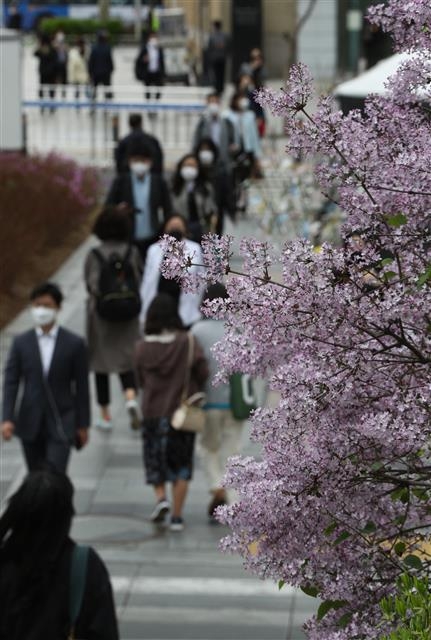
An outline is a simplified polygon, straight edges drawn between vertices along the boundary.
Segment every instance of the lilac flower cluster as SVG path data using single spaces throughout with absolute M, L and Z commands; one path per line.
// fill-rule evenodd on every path
M 235 274 L 219 255 L 221 241 L 207 238 L 204 262 L 211 281 L 227 272 L 228 300 L 215 302 L 206 310 L 226 319 L 226 338 L 216 347 L 222 378 L 237 370 L 269 377 L 271 388 L 281 396 L 276 408 L 256 410 L 252 423 L 252 436 L 262 447 L 262 460 L 232 458 L 226 481 L 239 492 L 239 501 L 219 511 L 219 518 L 232 528 L 221 547 L 241 554 L 247 567 L 260 575 L 289 583 L 323 600 L 316 616 L 305 625 L 310 640 L 374 640 L 391 630 L 381 626 L 380 600 L 394 591 L 397 576 L 406 571 L 430 574 L 431 559 L 423 548 L 431 526 L 430 442 L 431 436 L 431 128 L 429 108 L 421 97 L 425 75 L 421 64 L 403 64 L 390 83 L 387 97 L 369 97 L 363 114 L 355 110 L 344 118 L 328 98 L 321 98 L 314 114 L 306 110 L 310 89 L 303 67 L 291 73 L 287 89 L 279 94 L 264 92 L 258 98 L 286 120 L 289 150 L 300 149 L 318 158 L 316 175 L 323 192 L 333 193 L 346 214 L 343 248 L 324 245 L 319 253 L 303 239 L 285 245 L 278 258 L 268 244 L 249 239 L 240 245 L 244 268 Z M 393 1 L 373 11 L 402 47 L 426 46 L 431 11 L 428 0 Z
M 431 8 L 430 3 L 422 0 L 389 0 L 386 6 L 382 4 L 370 7 L 368 11 L 369 19 L 372 24 L 381 25 L 382 29 L 392 35 L 397 50 L 410 50 L 429 49 L 431 44 Z

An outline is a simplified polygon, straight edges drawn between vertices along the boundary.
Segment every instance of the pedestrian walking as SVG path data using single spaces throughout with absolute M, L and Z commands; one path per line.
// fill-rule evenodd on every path
M 232 156 L 236 149 L 235 127 L 228 118 L 222 116 L 220 98 L 217 93 L 212 92 L 207 95 L 206 102 L 207 106 L 196 127 L 193 138 L 192 148 L 196 149 L 202 139 L 210 137 L 218 148 L 219 152 L 219 158 L 228 172 L 231 170 L 232 160 Z
M 93 99 L 96 99 L 96 92 L 99 85 L 107 87 L 111 87 L 111 77 L 114 70 L 114 66 L 111 47 L 108 40 L 108 35 L 104 30 L 98 34 L 96 43 L 93 46 L 90 55 L 88 65 L 88 70 L 93 88 Z M 105 90 L 105 100 L 112 99 L 112 92 L 109 90 Z
M 163 49 L 160 45 L 156 32 L 152 31 L 148 34 L 148 39 L 141 48 L 135 61 L 135 75 L 138 80 L 143 82 L 147 87 L 152 86 L 160 87 L 164 85 L 165 72 L 164 53 Z M 147 101 L 152 97 L 158 101 L 162 95 L 159 91 L 153 94 L 147 89 L 146 96 Z
M 87 291 L 89 295 L 87 302 L 87 337 L 89 349 L 90 368 L 95 374 L 96 395 L 101 414 L 96 424 L 100 429 L 111 430 L 113 425 L 110 410 L 110 397 L 109 378 L 110 374 L 118 374 L 124 393 L 125 405 L 130 417 L 130 425 L 132 429 L 139 429 L 140 425 L 136 395 L 136 386 L 133 364 L 134 346 L 139 337 L 139 316 L 141 305 L 139 290 L 142 274 L 142 264 L 139 250 L 130 243 L 130 220 L 126 213 L 113 208 L 105 208 L 96 220 L 93 232 L 102 243 L 87 254 L 84 270 L 84 274 Z
M 87 349 L 83 339 L 58 325 L 58 316 L 63 299 L 60 289 L 54 284 L 48 282 L 37 286 L 30 294 L 30 309 L 35 328 L 18 335 L 14 340 L 8 356 L 4 374 L 2 435 L 5 440 L 10 440 L 14 434 L 20 439 L 28 470 L 31 471 L 46 467 L 65 473 L 72 445 L 81 448 L 87 443 L 90 420 Z M 18 393 L 22 383 L 23 391 L 18 402 Z
M 129 143 L 127 150 L 128 164 L 130 171 L 119 175 L 113 181 L 106 200 L 106 205 L 119 205 L 129 212 L 132 223 L 132 241 L 138 248 L 141 254 L 142 261 L 145 262 L 146 253 L 150 245 L 157 240 L 157 232 L 163 222 L 172 212 L 171 200 L 167 184 L 161 175 L 151 171 L 153 162 L 153 151 L 139 137 L 135 137 Z
M 77 38 L 73 46 L 69 49 L 67 71 L 69 83 L 75 87 L 75 100 L 79 101 L 82 90 L 85 95 L 89 81 L 86 54 L 86 46 L 84 38 Z
M 163 258 L 163 248 L 162 241 L 160 240 L 150 246 L 147 254 L 140 291 L 142 302 L 142 308 L 140 320 L 141 326 L 145 326 L 146 319 L 149 307 L 156 296 L 162 293 L 170 295 L 175 302 L 178 313 L 184 327 L 189 327 L 201 318 L 200 308 L 202 291 L 194 292 L 183 291 L 178 283 L 174 280 L 164 278 L 160 271 Z M 187 237 L 188 231 L 186 220 L 181 216 L 174 214 L 168 218 L 163 227 L 160 235 L 170 235 L 179 241 L 184 242 L 185 254 L 191 258 L 195 264 L 190 267 L 190 273 L 199 273 L 202 269 L 203 259 L 200 245 Z
M 200 169 L 205 180 L 209 182 L 213 188 L 218 211 L 215 232 L 220 235 L 222 235 L 225 217 L 227 214 L 233 221 L 235 217 L 235 205 L 233 185 L 231 175 L 227 170 L 224 164 L 219 157 L 219 150 L 211 138 L 201 138 L 194 152 L 198 158 Z
M 200 242 L 204 234 L 217 231 L 218 215 L 213 187 L 201 171 L 197 157 L 192 153 L 188 153 L 179 160 L 172 181 L 172 204 L 174 212 L 183 216 L 187 220 L 192 240 Z
M 264 137 L 266 126 L 266 119 L 263 107 L 256 101 L 255 92 L 257 88 L 251 75 L 247 74 L 243 74 L 239 76 L 238 85 L 238 91 L 239 91 L 245 94 L 249 101 L 249 108 L 254 112 L 256 119 L 256 124 L 260 138 Z
M 226 64 L 229 53 L 230 44 L 228 35 L 222 31 L 222 23 L 219 19 L 213 22 L 213 30 L 209 38 L 207 50 L 208 59 L 213 83 L 217 94 L 221 95 L 224 89 Z
M 165 294 L 160 294 L 153 301 L 148 310 L 144 336 L 136 348 L 136 368 L 140 386 L 143 391 L 143 455 L 147 483 L 153 486 L 157 503 L 150 517 L 153 522 L 163 522 L 171 508 L 167 498 L 166 483 L 172 483 L 172 508 L 170 526 L 171 531 L 180 531 L 184 529 L 183 510 L 189 483 L 192 478 L 195 433 L 174 429 L 170 422 L 173 414 L 180 405 L 183 395 L 185 378 L 189 378 L 187 393 L 190 396 L 201 390 L 208 376 L 208 367 L 199 343 L 184 330 L 173 298 Z M 187 364 L 191 354 L 191 365 Z
M 50 36 L 46 34 L 41 34 L 39 45 L 34 54 L 39 60 L 38 70 L 39 74 L 39 81 L 40 85 L 39 92 L 39 97 L 42 101 L 48 96 L 50 100 L 54 100 L 55 94 L 54 86 L 56 82 L 57 62 L 57 54 L 52 44 Z M 50 111 L 53 112 L 54 108 L 51 106 Z M 41 111 L 44 112 L 44 106 L 42 106 Z
M 237 91 L 232 97 L 230 105 L 230 109 L 226 112 L 226 116 L 233 124 L 235 131 L 235 140 L 236 144 L 239 149 L 239 153 L 247 153 L 256 165 L 262 156 L 261 145 L 257 128 L 256 117 L 250 106 L 250 101 L 245 91 Z
M 163 152 L 159 140 L 154 136 L 143 130 L 142 123 L 142 115 L 133 113 L 129 115 L 129 121 L 130 133 L 120 140 L 114 151 L 114 157 L 117 173 L 118 174 L 129 171 L 128 158 L 128 149 L 131 142 L 138 140 L 152 151 L 152 160 L 151 171 L 159 174 L 163 174 Z
M 208 484 L 212 497 L 208 507 L 208 516 L 211 522 L 215 522 L 214 517 L 214 512 L 217 507 L 228 503 L 229 499 L 222 482 L 226 469 L 227 462 L 230 457 L 239 454 L 243 426 L 243 422 L 234 419 L 231 408 L 230 399 L 230 384 L 226 383 L 215 386 L 211 383 L 219 369 L 218 363 L 214 355 L 213 348 L 216 343 L 222 340 L 225 330 L 224 321 L 220 319 L 206 318 L 198 322 L 192 327 L 191 332 L 197 339 L 202 348 L 209 365 L 209 376 L 205 387 L 206 401 L 204 408 L 206 412 L 206 421 L 205 428 L 199 439 L 200 450 L 203 461 Z M 203 303 L 220 298 L 227 298 L 227 292 L 223 284 L 215 284 L 209 286 L 203 297 Z
M 56 84 L 63 86 L 62 93 L 63 100 L 66 96 L 64 87 L 68 82 L 68 47 L 66 41 L 64 32 L 60 30 L 55 35 L 53 45 L 56 52 L 57 61 L 56 64 Z
M 108 572 L 102 560 L 92 547 L 79 547 L 69 536 L 74 513 L 73 500 L 73 487 L 66 475 L 44 471 L 30 473 L 13 496 L 0 520 L 0 638 L 10 640 L 45 640 L 57 638 L 90 638 L 94 640 L 115 640 L 119 638 L 113 594 Z

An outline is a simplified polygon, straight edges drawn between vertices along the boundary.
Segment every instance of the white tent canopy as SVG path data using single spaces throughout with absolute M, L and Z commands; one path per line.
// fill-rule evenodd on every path
M 399 53 L 391 56 L 379 62 L 373 67 L 355 78 L 342 83 L 335 88 L 333 94 L 338 97 L 365 98 L 371 93 L 381 95 L 385 94 L 386 90 L 385 84 L 388 78 L 394 74 L 401 63 L 411 58 L 411 54 L 403 53 Z

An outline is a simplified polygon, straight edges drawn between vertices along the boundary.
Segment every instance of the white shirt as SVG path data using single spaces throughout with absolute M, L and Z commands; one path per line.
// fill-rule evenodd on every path
M 153 72 L 154 73 L 159 71 L 159 55 L 160 55 L 158 46 L 156 46 L 150 42 L 149 42 L 147 46 L 148 56 L 149 59 L 148 64 L 148 68 L 149 72 Z
M 58 325 L 54 325 L 50 331 L 46 333 L 39 327 L 36 328 L 36 332 L 38 340 L 39 347 L 42 364 L 43 371 L 46 376 L 50 369 L 58 333 L 59 329 Z

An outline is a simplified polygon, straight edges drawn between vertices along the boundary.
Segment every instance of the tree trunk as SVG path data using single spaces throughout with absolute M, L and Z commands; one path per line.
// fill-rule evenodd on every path
M 99 18 L 101 21 L 106 22 L 109 18 L 109 10 L 110 4 L 109 0 L 98 0 Z

